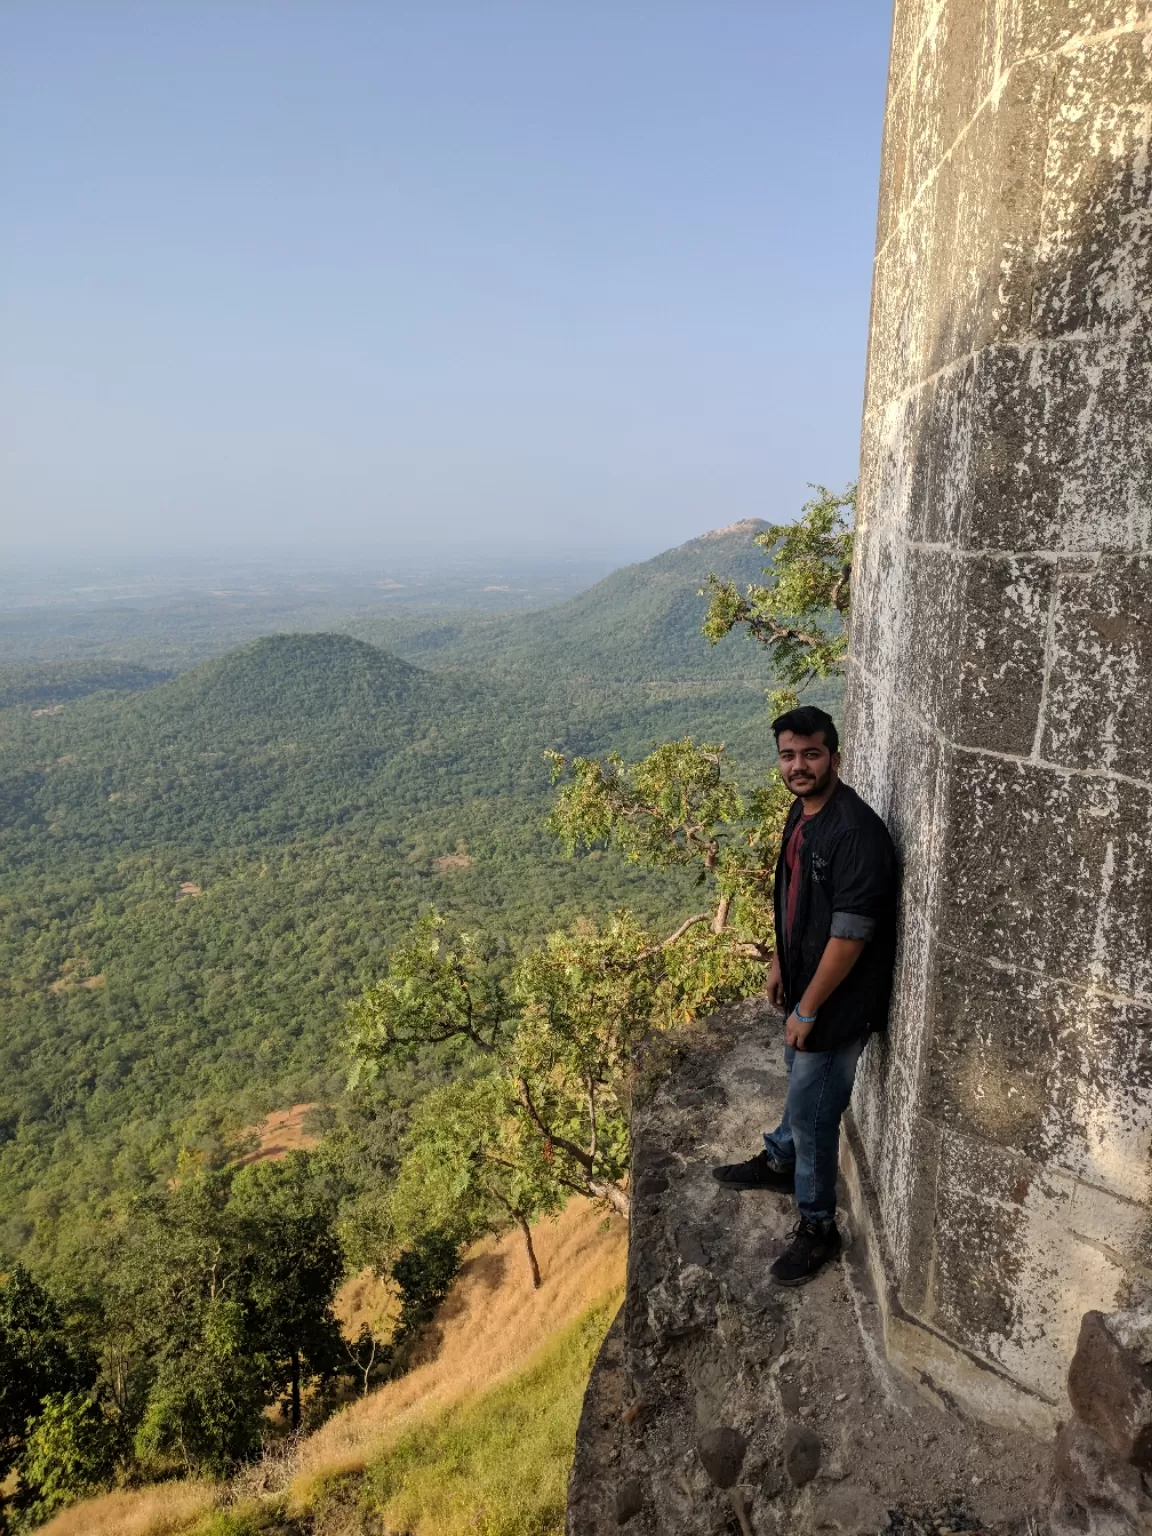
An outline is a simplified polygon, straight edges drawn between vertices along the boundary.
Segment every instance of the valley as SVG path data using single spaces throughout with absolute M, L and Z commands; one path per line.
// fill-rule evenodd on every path
M 690 889 L 683 871 L 642 872 L 611 850 L 568 858 L 543 823 L 551 800 L 543 752 L 642 754 L 661 738 L 721 739 L 753 774 L 766 768 L 765 658 L 735 636 L 712 650 L 698 633 L 706 601 L 697 594 L 711 570 L 747 581 L 763 564 L 749 523 L 626 569 L 550 609 L 495 617 L 474 611 L 358 626 L 396 644 L 391 652 L 364 638 L 324 632 L 265 636 L 164 681 L 138 663 L 28 662 L 6 669 L 8 707 L 0 711 L 0 963 L 4 1028 L 0 1054 L 0 1248 L 47 1263 L 77 1244 L 107 1200 L 170 1178 L 182 1144 L 216 1157 L 237 1129 L 294 1102 L 342 1103 L 347 1066 L 339 1030 L 345 1005 L 379 970 L 389 947 L 429 905 L 509 943 L 625 906 L 654 923 L 678 911 Z

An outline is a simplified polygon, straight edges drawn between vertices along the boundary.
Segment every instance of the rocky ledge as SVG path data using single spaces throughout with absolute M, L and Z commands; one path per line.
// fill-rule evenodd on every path
M 1028 1436 L 980 1426 L 923 1397 L 885 1363 L 875 1299 L 846 1217 L 840 1219 L 847 1246 L 842 1260 L 801 1291 L 779 1291 L 768 1282 L 768 1267 L 796 1220 L 791 1201 L 770 1193 L 726 1191 L 711 1178 L 711 1165 L 751 1155 L 761 1131 L 775 1124 L 785 1095 L 781 1017 L 758 998 L 651 1041 L 640 1060 L 633 1118 L 633 1208 L 626 1301 L 594 1370 L 584 1406 L 569 1494 L 567 1536 L 605 1536 L 627 1526 L 629 1536 L 829 1530 L 843 1533 L 1036 1529 L 1051 1475 L 1052 1451 Z

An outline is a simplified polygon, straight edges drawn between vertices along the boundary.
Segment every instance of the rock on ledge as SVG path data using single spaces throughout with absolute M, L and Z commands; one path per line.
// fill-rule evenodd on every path
M 1027 1436 L 979 1426 L 922 1397 L 884 1362 L 876 1308 L 862 1260 L 857 1263 L 849 1238 L 845 1259 L 801 1291 L 776 1291 L 766 1273 L 796 1218 L 790 1201 L 772 1193 L 727 1191 L 711 1178 L 712 1163 L 750 1156 L 779 1113 L 785 1090 L 780 1016 L 757 998 L 650 1041 L 640 1059 L 633 1114 L 633 1206 L 626 1301 L 589 1381 L 569 1490 L 567 1536 L 606 1536 L 626 1526 L 630 1536 L 803 1529 L 864 1533 L 895 1525 L 950 1530 L 1012 1527 L 1041 1506 L 1051 1451 Z

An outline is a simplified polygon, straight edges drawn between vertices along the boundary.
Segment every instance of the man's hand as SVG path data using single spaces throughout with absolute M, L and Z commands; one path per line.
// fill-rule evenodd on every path
M 804 1051 L 806 1040 L 815 1025 L 815 1018 L 808 1022 L 801 1022 L 794 1011 L 789 1014 L 786 1023 L 786 1044 L 794 1049 Z
M 774 951 L 771 962 L 766 988 L 766 994 L 769 1001 L 774 1007 L 783 1007 L 785 999 L 778 951 Z

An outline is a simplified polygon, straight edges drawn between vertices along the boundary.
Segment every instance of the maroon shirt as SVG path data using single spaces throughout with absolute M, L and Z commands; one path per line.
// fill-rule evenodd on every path
M 789 838 L 785 851 L 785 860 L 787 875 L 786 906 L 785 914 L 786 932 L 786 941 L 790 946 L 796 905 L 800 887 L 800 859 L 805 827 L 814 817 L 803 813 L 798 820 Z

